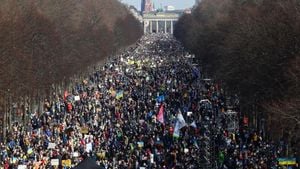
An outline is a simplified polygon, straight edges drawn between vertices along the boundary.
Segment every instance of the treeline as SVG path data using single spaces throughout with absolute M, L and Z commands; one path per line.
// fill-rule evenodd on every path
M 251 122 L 259 129 L 265 129 L 273 139 L 280 138 L 291 144 L 290 146 L 299 148 L 300 139 L 299 135 L 300 129 L 300 113 L 299 84 L 300 70 L 299 65 L 300 43 L 300 4 L 298 0 L 204 0 L 193 10 L 192 14 L 183 15 L 176 26 L 175 35 L 191 53 L 195 53 L 198 60 L 205 72 L 210 72 L 213 77 L 220 80 L 232 94 L 238 94 L 241 101 L 241 110 L 242 114 L 249 117 Z
M 104 60 L 118 50 L 135 42 L 142 34 L 142 29 L 140 24 L 120 2 L 116 0 L 44 0 L 40 1 L 34 0 L 27 0 L 23 1 L 15 0 L 0 0 L 0 37 L 1 41 L 0 46 L 0 99 L 2 104 L 10 98 L 12 101 L 24 96 L 35 97 L 51 92 L 54 85 L 69 81 L 76 74 L 80 74 L 87 71 L 88 68 Z

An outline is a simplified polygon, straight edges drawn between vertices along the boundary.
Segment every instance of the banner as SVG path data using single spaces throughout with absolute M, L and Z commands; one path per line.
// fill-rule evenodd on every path
M 122 98 L 123 98 L 123 90 L 119 91 L 116 95 L 116 99 L 118 99 L 118 100 Z
M 190 125 L 191 126 L 194 128 L 197 128 L 197 126 L 194 120 Z
M 245 116 L 243 118 L 243 122 L 245 126 L 248 126 L 249 122 L 249 118 Z
M 296 158 L 279 158 L 278 159 L 277 158 L 279 165 L 284 166 L 292 166 L 297 165 Z
M 74 100 L 77 101 L 81 100 L 80 99 L 80 96 L 74 96 Z
M 18 165 L 18 168 L 16 169 L 27 169 L 27 166 L 25 165 Z
M 128 60 L 127 64 L 130 65 L 136 64 L 135 63 L 135 61 L 133 60 L 128 59 Z
M 55 143 L 49 143 L 48 145 L 48 149 L 54 149 L 56 145 Z
M 32 148 L 28 148 L 27 153 L 29 155 L 31 155 L 33 153 L 33 149 Z
M 93 148 L 92 143 L 87 143 L 86 146 L 86 152 L 89 152 L 87 153 L 92 152 Z
M 157 102 L 160 103 L 164 102 L 165 100 L 165 96 L 163 95 L 161 95 L 157 97 Z
M 182 115 L 183 114 L 179 112 L 177 116 L 177 121 L 175 125 L 173 136 L 174 137 L 179 137 L 180 135 L 180 129 L 186 126 L 186 123 Z
M 187 116 L 190 116 L 194 113 L 191 112 L 187 112 Z
M 105 159 L 106 155 L 107 154 L 103 151 L 101 152 L 99 152 L 96 154 L 98 158 L 103 159 Z
M 87 127 L 81 127 L 81 133 L 84 134 L 88 134 L 89 132 L 89 128 Z
M 79 157 L 80 156 L 78 152 L 75 152 L 71 155 L 74 157 Z
M 199 78 L 201 74 L 200 75 L 200 70 L 196 67 L 194 66 L 192 69 L 192 73 L 194 78 Z
M 164 124 L 164 106 L 165 105 L 161 104 L 159 111 L 157 115 L 157 120 L 163 124 Z
M 139 148 L 143 148 L 144 146 L 144 142 L 137 142 Z
M 59 164 L 59 159 L 51 159 L 50 165 L 51 164 L 53 166 L 58 166 Z
M 65 167 L 71 167 L 71 159 L 66 159 L 68 160 L 62 160 L 62 166 Z
M 68 91 L 64 91 L 64 101 L 66 101 L 68 95 L 69 95 Z

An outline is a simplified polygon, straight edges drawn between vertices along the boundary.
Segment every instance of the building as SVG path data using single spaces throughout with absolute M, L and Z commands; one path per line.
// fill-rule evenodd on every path
M 168 33 L 173 34 L 175 25 L 179 18 L 184 12 L 185 11 L 179 10 L 175 11 L 171 11 L 159 12 L 152 12 L 144 13 L 143 15 L 143 19 L 144 33 Z
M 141 12 L 144 13 L 152 12 L 153 10 L 153 4 L 151 0 L 142 0 L 141 7 Z
M 153 11 L 153 6 L 151 0 L 142 0 L 141 7 L 141 11 L 143 22 L 144 32 L 145 34 L 150 33 L 166 33 L 173 34 L 175 25 L 181 16 L 185 13 L 189 13 L 191 11 L 181 10 L 175 10 L 175 6 L 167 6 L 165 7 L 165 11 L 162 10 L 164 9 Z

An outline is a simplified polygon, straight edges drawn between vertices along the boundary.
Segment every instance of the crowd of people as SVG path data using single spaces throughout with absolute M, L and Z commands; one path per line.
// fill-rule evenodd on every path
M 226 111 L 224 92 L 220 86 L 209 81 L 203 81 L 198 66 L 194 64 L 191 57 L 171 35 L 164 34 L 144 35 L 137 43 L 136 47 L 132 47 L 125 52 L 111 59 L 103 66 L 91 74 L 81 82 L 74 85 L 72 90 L 56 95 L 55 99 L 45 99 L 43 112 L 32 112 L 31 119 L 27 126 L 16 123 L 12 126 L 12 130 L 7 132 L 7 140 L 0 145 L 0 166 L 5 169 L 14 168 L 50 169 L 59 168 L 68 169 L 74 167 L 85 158 L 89 157 L 95 159 L 101 168 L 132 168 L 136 169 L 143 168 L 160 169 L 165 168 L 192 169 L 205 168 L 209 165 L 219 168 L 237 169 L 241 168 L 250 169 L 259 168 L 263 169 L 278 168 L 276 157 L 282 152 L 277 147 L 264 141 L 259 132 L 246 128 L 234 131 L 227 131 L 225 116 L 221 115 Z M 206 160 L 203 139 L 211 137 L 209 144 L 214 143 L 215 147 L 210 147 L 209 151 L 215 151 L 215 156 L 211 155 Z M 207 128 L 205 124 L 209 124 L 211 129 Z

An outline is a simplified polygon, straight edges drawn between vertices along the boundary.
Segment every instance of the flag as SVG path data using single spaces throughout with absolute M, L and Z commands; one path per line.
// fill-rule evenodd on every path
M 153 115 L 153 112 L 151 110 L 147 115 L 147 119 L 151 119 Z
M 196 78 L 200 77 L 200 70 L 198 68 L 194 66 L 192 69 L 192 73 L 194 78 Z
M 157 97 L 156 100 L 158 103 L 161 103 L 165 101 L 165 96 L 163 95 L 161 95 Z
M 64 91 L 64 100 L 65 102 L 69 94 L 68 91 Z
M 133 60 L 128 59 L 128 60 L 127 64 L 130 65 L 136 64 L 135 63 L 135 61 Z
M 190 125 L 191 126 L 195 128 L 197 128 L 197 126 L 194 120 Z
M 122 98 L 123 96 L 123 90 L 119 91 L 116 95 L 116 99 L 118 99 L 118 100 Z
M 165 96 L 163 95 L 161 95 L 157 97 L 157 102 L 159 103 L 164 102 L 165 98 Z
M 249 118 L 245 116 L 243 118 L 243 122 L 245 126 L 248 126 L 249 120 Z
M 179 112 L 177 116 L 177 121 L 175 125 L 173 136 L 174 137 L 179 137 L 180 133 L 180 129 L 184 127 L 185 125 L 186 127 L 186 121 L 185 123 L 184 117 L 183 117 L 181 112 Z
M 31 155 L 33 153 L 33 149 L 32 148 L 28 148 L 27 153 L 29 155 Z
M 196 139 L 194 139 L 193 145 L 197 148 L 199 148 L 199 146 Z
M 278 162 L 279 165 L 282 166 L 286 166 L 291 165 L 289 166 L 296 165 L 297 165 L 297 161 L 296 158 L 277 158 Z
M 164 124 L 164 106 L 165 105 L 161 104 L 159 111 L 157 115 L 157 120 L 163 124 Z

